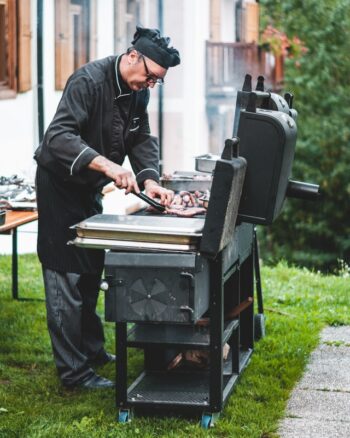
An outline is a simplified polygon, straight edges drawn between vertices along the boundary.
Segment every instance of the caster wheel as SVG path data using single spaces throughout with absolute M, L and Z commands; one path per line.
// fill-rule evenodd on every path
M 123 423 L 127 423 L 129 420 L 129 411 L 127 410 L 120 410 L 119 413 L 118 418 L 118 422 Z
M 254 340 L 257 341 L 262 338 L 265 337 L 265 318 L 264 314 L 260 313 L 254 315 Z
M 212 421 L 212 415 L 210 414 L 203 414 L 202 416 L 201 423 L 201 427 L 205 429 L 208 429 L 213 426 Z

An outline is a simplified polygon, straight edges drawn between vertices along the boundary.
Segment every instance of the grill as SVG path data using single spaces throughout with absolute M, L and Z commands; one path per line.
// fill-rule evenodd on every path
M 105 317 L 116 324 L 117 375 L 116 398 L 120 421 L 126 421 L 132 410 L 184 410 L 202 411 L 202 425 L 206 427 L 222 409 L 254 349 L 254 342 L 264 334 L 263 307 L 255 224 L 270 224 L 278 217 L 286 196 L 313 198 L 318 197 L 318 186 L 289 180 L 293 160 L 296 137 L 296 112 L 292 107 L 292 95 L 283 97 L 264 92 L 261 77 L 256 90 L 251 90 L 251 78 L 247 76 L 242 90 L 237 97 L 233 139 L 227 139 L 221 157 L 208 154 L 196 159 L 196 171 L 212 174 L 212 179 L 196 180 L 195 189 L 211 190 L 206 216 L 199 218 L 178 218 L 143 213 L 131 216 L 97 215 L 74 226 L 78 235 L 73 243 L 78 246 L 109 249 L 105 258 L 105 278 L 101 286 L 105 291 Z M 127 388 L 127 348 L 142 348 L 144 355 L 144 372 Z M 207 352 L 205 367 L 199 369 L 181 359 L 184 352 L 192 350 Z M 174 183 L 184 189 L 194 186 L 191 176 L 180 172 Z M 256 285 L 257 310 L 254 314 L 254 284 Z M 227 357 L 223 359 L 223 349 L 228 345 L 230 350 Z M 178 357 L 180 365 L 175 367 L 170 366 Z

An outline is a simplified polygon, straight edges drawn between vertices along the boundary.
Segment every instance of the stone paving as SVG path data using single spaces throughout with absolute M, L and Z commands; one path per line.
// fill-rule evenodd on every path
M 341 327 L 328 327 L 322 330 L 320 344 L 311 355 L 310 360 L 303 377 L 293 391 L 287 406 L 286 416 L 281 423 L 278 432 L 281 438 L 350 438 L 350 325 Z

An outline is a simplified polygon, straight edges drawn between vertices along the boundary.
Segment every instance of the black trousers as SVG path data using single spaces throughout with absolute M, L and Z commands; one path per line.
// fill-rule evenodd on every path
M 94 373 L 88 363 L 102 358 L 106 353 L 104 349 L 104 335 L 102 323 L 96 312 L 96 307 L 101 276 L 96 274 L 87 274 L 65 273 L 43 268 L 43 275 L 45 288 L 48 328 L 51 340 L 55 363 L 62 383 L 67 386 L 75 384 Z

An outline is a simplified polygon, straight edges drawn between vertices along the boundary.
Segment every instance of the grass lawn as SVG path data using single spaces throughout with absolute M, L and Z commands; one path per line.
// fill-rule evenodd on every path
M 350 280 L 345 277 L 325 276 L 302 269 L 289 268 L 283 262 L 274 268 L 262 267 L 262 274 L 267 336 L 256 344 L 252 359 L 231 396 L 215 428 L 208 430 L 200 429 L 199 417 L 191 419 L 168 417 L 135 417 L 130 424 L 119 424 L 115 422 L 114 391 L 86 392 L 79 390 L 70 391 L 61 387 L 53 364 L 45 317 L 45 305 L 43 301 L 12 301 L 11 294 L 10 256 L 0 256 L 0 437 L 90 437 L 204 437 L 208 436 L 249 438 L 260 437 L 276 437 L 278 422 L 283 416 L 289 394 L 300 377 L 311 352 L 318 343 L 319 333 L 323 326 L 350 324 Z M 44 296 L 40 266 L 35 255 L 20 256 L 20 295 L 41 300 Z M 135 378 L 142 368 L 141 353 L 132 350 L 129 359 L 131 380 Z M 106 322 L 105 327 L 108 351 L 114 351 L 114 326 Z M 114 367 L 109 364 L 99 373 L 114 380 Z M 103 298 L 101 293 L 99 312 L 103 315 Z

